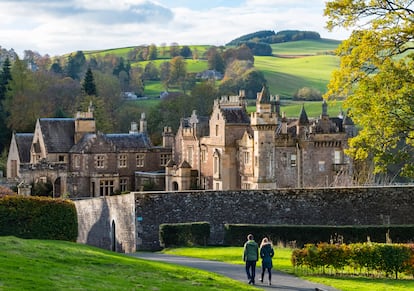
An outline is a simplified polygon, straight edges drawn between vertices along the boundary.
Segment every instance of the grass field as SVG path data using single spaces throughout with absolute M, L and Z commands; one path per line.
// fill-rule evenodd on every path
M 381 279 L 375 278 L 341 276 L 312 276 L 300 275 L 300 278 L 334 287 L 339 290 L 346 291 L 397 291 L 414 290 L 414 280 L 410 279 L 397 280 L 384 278 Z M 166 253 L 201 258 L 226 262 L 236 264 L 243 264 L 242 257 L 243 247 L 203 247 L 201 248 L 190 248 L 168 249 L 163 251 Z M 294 274 L 294 269 L 290 263 L 290 259 L 292 250 L 287 248 L 275 248 L 275 256 L 273 260 L 274 269 L 288 273 Z
M 85 245 L 61 241 L 29 240 L 20 239 L 13 237 L 0 237 L 0 290 L 8 291 L 37 290 L 151 290 L 163 291 L 178 290 L 259 290 L 243 283 L 218 275 L 185 267 L 147 261 Z
M 255 66 L 259 71 L 263 72 L 268 83 L 272 94 L 279 95 L 283 98 L 290 99 L 297 90 L 303 87 L 312 87 L 319 90 L 322 94 L 326 92 L 326 88 L 333 70 L 339 67 L 339 58 L 331 54 L 340 43 L 340 41 L 327 39 L 321 39 L 319 40 L 304 40 L 275 44 L 271 44 L 274 57 L 255 57 Z M 191 73 L 201 72 L 207 69 L 207 62 L 204 56 L 210 45 L 190 45 L 191 50 L 197 53 L 198 60 L 186 59 L 188 72 Z M 87 51 L 83 53 L 88 58 L 94 55 L 98 56 L 103 56 L 107 54 L 112 54 L 127 59 L 128 52 L 135 47 L 127 47 L 93 51 Z M 170 61 L 169 46 L 162 47 L 158 46 L 158 59 L 153 61 L 157 67 L 163 62 Z M 131 62 L 132 67 L 139 66 L 144 68 L 148 61 Z M 153 96 L 153 88 L 145 86 L 145 95 L 149 96 Z M 158 87 L 163 87 L 160 83 Z

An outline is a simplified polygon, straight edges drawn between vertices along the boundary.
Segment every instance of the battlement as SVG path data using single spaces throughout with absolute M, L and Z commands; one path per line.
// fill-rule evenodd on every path
M 239 93 L 239 95 L 225 96 L 221 96 L 221 98 L 214 100 L 214 106 L 217 107 L 237 107 L 244 108 L 246 105 L 245 95 L 244 90 L 240 90 Z

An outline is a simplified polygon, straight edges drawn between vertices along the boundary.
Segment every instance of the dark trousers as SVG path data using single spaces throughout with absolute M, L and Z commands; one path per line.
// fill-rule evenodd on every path
M 248 280 L 249 280 L 249 283 L 255 283 L 255 277 L 256 261 L 246 261 L 245 267 Z
M 272 278 L 271 269 L 272 268 L 262 268 L 261 279 L 262 282 L 265 274 L 266 269 L 267 269 L 268 273 L 269 282 L 271 282 L 271 276 Z

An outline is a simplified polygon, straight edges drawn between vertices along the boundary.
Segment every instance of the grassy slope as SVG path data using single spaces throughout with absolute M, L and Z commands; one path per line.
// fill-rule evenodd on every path
M 361 291 L 397 291 L 414 290 L 414 281 L 405 279 L 406 280 L 383 279 L 359 277 L 331 276 L 325 275 L 327 276 L 299 276 L 305 279 L 316 282 L 335 287 L 336 289 L 344 291 L 352 291 L 356 290 Z M 206 248 L 190 248 L 170 249 L 164 250 L 165 253 L 195 257 L 221 261 L 237 264 L 243 264 L 241 259 L 242 247 L 208 247 Z M 274 269 L 277 270 L 293 274 L 294 270 L 290 262 L 291 250 L 286 248 L 275 248 L 275 256 L 273 260 Z
M 119 290 L 206 290 L 258 290 L 250 286 L 219 275 L 184 267 L 179 267 L 167 264 L 147 261 L 80 244 L 60 241 L 28 240 L 19 239 L 14 237 L 0 237 L 0 290 Z
M 276 44 L 272 44 L 273 54 L 283 57 L 255 57 L 255 67 L 259 70 L 263 72 L 269 84 L 272 94 L 277 94 L 284 98 L 290 98 L 299 88 L 306 87 L 313 87 L 319 90 L 323 93 L 326 91 L 326 86 L 333 70 L 339 66 L 339 60 L 336 56 L 326 55 L 327 52 L 331 52 L 337 47 L 340 42 L 335 40 L 323 39 L 318 41 L 308 40 Z M 207 45 L 198 46 L 189 46 L 193 50 L 196 48 L 199 60 L 186 59 L 188 72 L 199 72 L 207 69 L 207 61 L 202 59 L 204 54 L 209 46 Z M 126 58 L 129 52 L 134 47 L 127 47 L 96 51 L 90 51 L 84 52 L 87 57 L 95 55 L 103 56 L 106 54 L 112 54 Z M 168 52 L 169 47 L 162 48 L 158 45 L 158 55 L 160 59 L 153 61 L 157 66 L 163 62 L 171 60 Z M 131 65 L 144 67 L 149 61 L 133 62 Z M 146 96 L 155 96 L 153 88 L 146 88 Z M 286 58 L 286 56 L 301 56 L 296 58 Z M 162 84 L 158 84 L 157 89 L 162 88 Z

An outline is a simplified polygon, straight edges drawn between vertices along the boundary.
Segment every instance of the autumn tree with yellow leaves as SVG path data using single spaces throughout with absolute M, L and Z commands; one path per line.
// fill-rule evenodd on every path
M 392 168 L 398 167 L 397 175 L 414 178 L 414 26 L 414 1 L 402 0 L 389 1 L 383 0 L 335 0 L 326 2 L 324 15 L 328 17 L 327 29 L 343 28 L 352 30 L 351 36 L 339 46 L 337 53 L 340 58 L 340 67 L 332 76 L 325 98 L 346 97 L 345 104 L 353 120 L 360 128 L 359 134 L 350 140 L 350 149 L 346 152 L 356 160 L 363 160 L 372 159 L 374 166 L 374 173 L 387 173 Z

